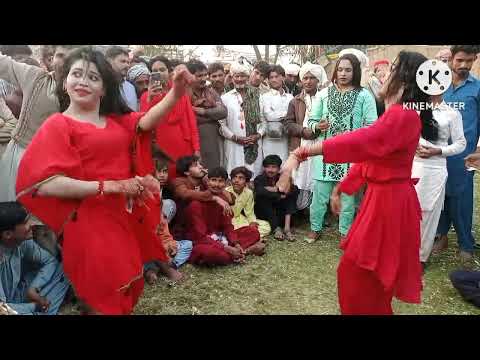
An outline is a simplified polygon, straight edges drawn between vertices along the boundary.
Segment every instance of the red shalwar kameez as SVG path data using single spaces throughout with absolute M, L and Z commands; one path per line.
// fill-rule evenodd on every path
M 238 243 L 245 250 L 256 243 L 260 240 L 260 235 L 258 229 L 253 226 L 247 226 L 234 230 L 232 223 L 232 217 L 224 214 L 222 209 L 216 202 L 211 202 L 191 201 L 183 210 L 183 214 L 188 225 L 188 230 L 184 238 L 192 239 L 193 247 L 189 261 L 194 264 L 203 265 L 226 265 L 234 262 L 233 256 L 226 252 L 222 243 L 211 238 L 211 235 L 220 233 L 226 236 L 229 245 L 233 247 Z
M 230 246 L 234 246 L 238 243 L 245 250 L 260 240 L 260 234 L 258 230 L 255 226 L 248 226 L 234 230 L 232 223 L 232 217 L 224 214 L 222 209 L 217 203 L 212 200 L 213 195 L 206 187 L 203 182 L 196 191 L 195 186 L 185 177 L 179 177 L 174 181 L 175 189 L 175 195 L 178 211 L 178 218 L 181 219 L 181 223 L 177 224 L 176 236 L 192 240 L 193 247 L 189 262 L 200 265 L 226 265 L 234 262 L 233 256 L 226 252 L 222 243 L 213 239 L 211 235 L 220 233 L 226 236 Z M 226 194 L 220 196 L 232 205 L 233 201 L 230 194 L 225 191 Z
M 422 273 L 419 256 L 421 211 L 411 175 L 412 164 L 421 131 L 421 121 L 416 111 L 403 109 L 402 105 L 393 105 L 371 126 L 327 140 L 323 143 L 323 151 L 324 161 L 330 163 L 354 163 L 347 176 L 341 183 L 340 191 L 350 195 L 359 190 L 362 185 L 367 184 L 367 189 L 358 214 L 349 232 L 341 245 L 344 252 L 337 271 L 339 304 L 342 314 L 392 314 L 391 302 L 393 295 L 404 302 L 421 303 Z
M 198 129 L 195 115 L 193 111 L 190 99 L 188 95 L 183 95 L 177 102 L 172 109 L 166 116 L 165 120 L 160 122 L 155 131 L 156 135 L 155 140 L 160 149 L 166 153 L 173 161 L 169 166 L 169 182 L 173 181 L 177 175 L 176 171 L 175 162 L 178 158 L 185 156 L 193 155 L 195 151 L 200 151 L 200 145 Z M 150 103 L 148 100 L 148 91 L 141 96 L 140 103 L 140 111 L 145 112 L 162 100 L 166 93 L 155 96 Z
M 134 210 L 132 214 L 127 213 L 126 198 L 123 194 L 92 196 L 79 200 L 36 196 L 35 186 L 55 176 L 63 175 L 75 179 L 88 181 L 129 179 L 136 175 L 135 169 L 142 158 L 150 154 L 142 154 L 142 149 L 150 149 L 149 145 L 138 146 L 143 141 L 150 141 L 149 135 L 142 140 L 143 133 L 136 137 L 136 128 L 143 113 L 131 113 L 120 116 L 107 116 L 105 128 L 99 128 L 92 124 L 80 122 L 61 114 L 54 114 L 43 124 L 28 147 L 20 164 L 16 188 L 19 200 L 32 213 L 63 238 L 63 259 L 65 272 L 72 283 L 79 298 L 96 311 L 105 314 L 130 314 L 143 290 L 143 263 L 145 259 L 167 259 L 163 247 L 153 245 L 142 247 L 139 241 L 150 242 L 159 240 L 145 235 L 154 234 L 148 229 L 133 225 L 138 213 Z M 148 224 L 159 216 L 155 213 L 144 220 Z M 138 150 L 134 158 L 132 150 L 136 141 Z M 135 228 L 143 230 L 141 235 Z

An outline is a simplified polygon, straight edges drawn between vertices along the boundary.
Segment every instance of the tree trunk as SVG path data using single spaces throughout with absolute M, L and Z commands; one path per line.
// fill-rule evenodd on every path
M 265 45 L 265 60 L 267 63 L 271 62 L 269 60 L 269 49 L 270 45 Z
M 256 55 L 257 61 L 261 61 L 262 59 L 261 54 L 259 50 L 257 45 L 252 45 L 252 46 L 254 50 Z
M 275 57 L 273 63 L 274 64 L 276 64 L 279 56 L 280 50 L 280 45 L 276 45 L 276 52 Z

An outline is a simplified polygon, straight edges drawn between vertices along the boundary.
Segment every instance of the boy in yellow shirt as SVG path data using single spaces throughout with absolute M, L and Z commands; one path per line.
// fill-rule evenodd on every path
M 254 195 L 252 190 L 247 185 L 253 175 L 252 172 L 245 167 L 241 166 L 233 169 L 230 175 L 232 185 L 225 189 L 235 197 L 235 203 L 232 207 L 234 215 L 232 221 L 235 230 L 242 227 L 252 225 L 256 226 L 258 229 L 261 237 L 265 242 L 265 237 L 269 235 L 271 230 L 269 223 L 266 221 L 257 219 L 254 212 Z

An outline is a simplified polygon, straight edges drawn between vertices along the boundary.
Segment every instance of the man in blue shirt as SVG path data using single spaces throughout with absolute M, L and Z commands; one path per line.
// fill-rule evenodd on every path
M 438 232 L 440 236 L 435 245 L 434 250 L 438 252 L 446 248 L 448 244 L 447 234 L 452 223 L 457 235 L 460 252 L 460 260 L 464 263 L 470 262 L 473 258 L 475 242 L 472 233 L 473 197 L 473 179 L 474 173 L 466 170 L 464 159 L 467 155 L 475 152 L 480 134 L 480 81 L 471 75 L 470 71 L 475 60 L 477 51 L 476 46 L 468 45 L 455 45 L 451 47 L 452 57 L 450 65 L 452 72 L 452 83 L 448 90 L 443 94 L 445 102 L 456 107 L 462 113 L 464 135 L 467 141 L 467 145 L 465 151 L 458 155 L 447 158 L 448 177 L 444 207 L 439 223 Z
M 31 239 L 32 233 L 29 219 L 24 208 L 18 202 L 0 202 L 0 314 L 38 315 L 42 314 L 51 315 L 57 314 L 70 286 L 68 279 L 64 275 L 62 264 L 57 259 Z
M 129 51 L 119 46 L 111 46 L 106 50 L 105 55 L 107 59 L 110 63 L 115 72 L 120 76 L 122 81 L 120 86 L 121 94 L 125 102 L 132 111 L 138 111 L 138 101 L 136 91 L 134 85 L 129 82 L 125 80 L 130 64 L 129 55 Z

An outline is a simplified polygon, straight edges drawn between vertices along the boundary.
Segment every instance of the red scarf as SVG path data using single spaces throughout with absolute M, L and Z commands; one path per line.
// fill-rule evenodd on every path
M 191 117 L 195 120 L 195 115 L 193 112 L 192 105 L 190 101 L 189 96 L 184 94 L 177 102 L 171 110 L 165 117 L 166 117 L 165 121 L 169 124 L 179 123 L 184 140 L 191 141 L 191 130 L 188 125 L 191 122 L 185 117 Z M 161 101 L 172 87 L 172 82 L 169 80 L 166 91 L 153 97 L 153 98 L 149 103 L 148 98 L 148 92 L 146 92 L 141 96 L 140 103 L 140 112 L 146 112 Z M 158 138 L 159 134 L 156 135 Z

